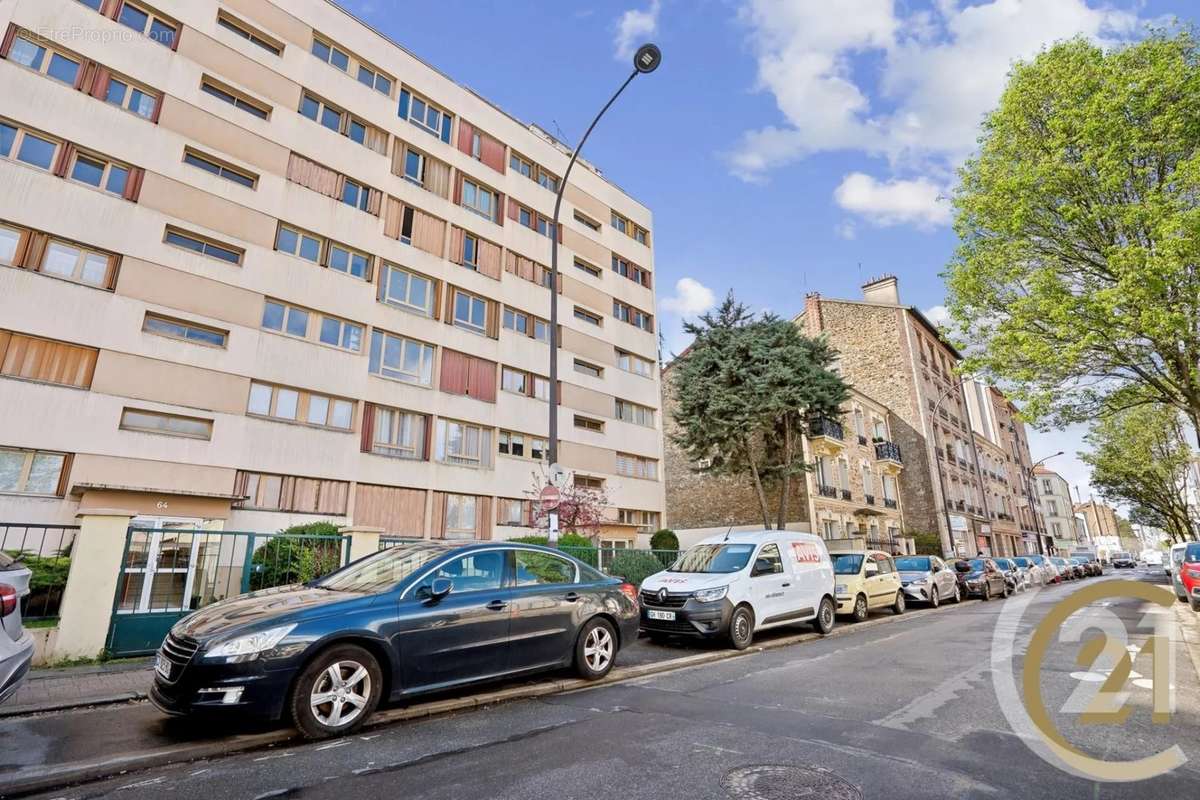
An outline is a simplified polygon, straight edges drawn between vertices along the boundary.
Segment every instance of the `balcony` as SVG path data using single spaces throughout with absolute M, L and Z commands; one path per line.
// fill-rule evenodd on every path
M 866 435 L 857 435 L 858 444 L 861 446 L 866 446 L 868 442 Z
M 892 509 L 897 509 L 898 505 L 897 500 L 892 498 L 884 498 L 884 504 L 885 508 Z
M 843 425 L 833 420 L 822 417 L 816 417 L 808 420 L 808 435 L 815 455 L 837 455 L 845 449 Z
M 841 499 L 847 501 L 851 500 L 852 494 L 849 489 L 841 489 L 840 492 Z
M 835 498 L 838 496 L 838 490 L 836 487 L 820 484 L 818 487 L 819 494 L 824 497 Z
M 959 511 L 965 511 L 965 502 L 960 500 L 954 502 L 954 507 Z
M 871 494 L 865 494 L 864 497 L 866 505 L 873 506 L 875 505 L 875 496 Z
M 903 462 L 899 446 L 893 442 L 885 441 L 880 441 L 875 443 L 875 454 L 876 460 L 883 461 L 890 461 L 901 465 Z

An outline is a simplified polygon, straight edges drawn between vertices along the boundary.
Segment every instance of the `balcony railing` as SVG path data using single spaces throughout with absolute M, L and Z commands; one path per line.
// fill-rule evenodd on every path
M 821 496 L 831 498 L 836 498 L 838 494 L 838 490 L 836 487 L 821 484 L 817 487 Z
M 956 510 L 963 511 L 965 510 L 965 502 L 960 500 L 961 501 L 955 501 L 954 505 L 955 505 Z
M 815 437 L 827 437 L 840 441 L 844 440 L 844 435 L 843 426 L 839 423 L 833 420 L 821 417 L 817 417 L 809 420 L 808 427 L 810 436 Z
M 852 499 L 852 492 L 848 489 L 840 489 L 841 499 L 848 501 Z
M 897 509 L 897 500 L 890 498 L 884 498 L 884 506 L 889 509 Z
M 858 444 L 861 446 L 867 445 L 867 437 L 864 435 L 857 435 Z
M 874 495 L 870 494 L 864 494 L 865 503 L 870 506 L 875 506 L 875 499 Z
M 893 442 L 882 441 L 875 444 L 875 452 L 877 460 L 889 460 L 898 463 L 903 463 L 900 449 L 898 445 Z

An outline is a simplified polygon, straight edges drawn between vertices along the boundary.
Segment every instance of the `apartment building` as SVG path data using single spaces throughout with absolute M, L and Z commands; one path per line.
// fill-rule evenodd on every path
M 886 407 L 853 388 L 838 418 L 812 418 L 802 444 L 805 459 L 812 469 L 792 481 L 787 528 L 817 533 L 829 540 L 856 537 L 886 552 L 913 552 L 913 543 L 907 533 L 898 480 L 904 466 L 900 448 L 892 439 L 891 415 Z M 695 462 L 670 439 L 678 427 L 673 418 L 674 402 L 670 363 L 663 369 L 666 493 L 668 514 L 666 522 L 686 544 L 717 532 L 762 529 L 763 517 L 757 493 L 745 478 L 713 475 L 705 471 L 706 464 Z M 780 485 L 768 482 L 764 490 L 772 524 L 777 520 Z
M 1057 473 L 1044 467 L 1039 466 L 1033 470 L 1034 479 L 1033 484 L 1047 528 L 1047 534 L 1051 537 L 1056 553 L 1063 554 L 1084 543 L 1078 538 L 1077 521 L 1069 483 Z
M 0 517 L 15 521 L 71 522 L 80 507 L 131 509 L 147 520 L 260 531 L 321 519 L 408 536 L 500 539 L 529 531 L 532 510 L 528 495 L 546 458 L 549 392 L 559 395 L 560 461 L 581 485 L 605 489 L 610 507 L 605 537 L 628 540 L 658 526 L 664 500 L 651 212 L 583 161 L 572 174 L 558 231 L 549 220 L 569 150 L 544 132 L 508 115 L 325 0 L 12 0 L 0 8 L 0 334 Z M 559 383 L 549 385 L 549 303 L 559 303 Z M 555 241 L 561 248 L 559 285 L 550 288 L 549 257 Z

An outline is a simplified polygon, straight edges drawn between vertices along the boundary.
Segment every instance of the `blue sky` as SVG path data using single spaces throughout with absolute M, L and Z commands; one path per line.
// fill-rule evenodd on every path
M 636 79 L 588 142 L 584 156 L 653 211 L 659 317 L 669 351 L 683 349 L 680 319 L 703 310 L 730 289 L 749 306 L 791 316 L 809 290 L 836 297 L 858 297 L 862 281 L 885 272 L 899 276 L 902 299 L 937 316 L 945 294 L 940 276 L 955 244 L 946 196 L 954 189 L 954 170 L 973 149 L 979 117 L 998 99 L 1009 63 L 1054 40 L 1079 34 L 1106 43 L 1125 41 L 1175 16 L 1194 21 L 1192 2 L 1157 0 L 911 0 L 528 0 L 524 2 L 341 0 L 342 5 L 421 57 L 522 120 L 534 122 L 572 144 L 629 69 L 628 50 L 646 39 L 659 43 L 665 56 L 658 72 Z M 1031 436 L 1034 458 L 1064 449 L 1069 455 L 1050 462 L 1087 495 L 1085 468 L 1075 458 L 1080 431 Z

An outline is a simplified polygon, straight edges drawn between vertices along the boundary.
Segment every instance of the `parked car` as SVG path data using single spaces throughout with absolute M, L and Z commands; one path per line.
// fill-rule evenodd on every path
M 1083 573 L 1083 577 L 1092 577 L 1102 574 L 1102 569 L 1099 564 L 1091 561 L 1087 558 L 1082 556 L 1071 556 L 1068 560 L 1079 567 Z
M 1178 599 L 1185 602 L 1188 598 L 1181 581 L 1180 570 L 1185 554 L 1188 543 L 1173 543 L 1169 553 L 1169 558 L 1165 567 L 1172 580 L 1172 585 Z
M 1200 543 L 1192 542 L 1187 544 L 1180 568 L 1180 580 L 1189 603 L 1193 611 L 1200 612 Z
M 871 610 L 891 609 L 894 614 L 903 614 L 907 607 L 900 575 L 891 556 L 881 551 L 871 550 L 836 550 L 831 552 L 836 581 L 837 610 L 838 614 L 850 614 L 856 623 L 865 620 Z
M 1028 573 L 1019 566 L 1012 558 L 1000 557 L 993 559 L 1002 573 L 1004 574 L 1011 593 L 1023 591 L 1031 587 L 1032 583 Z
M 621 648 L 636 641 L 638 621 L 637 589 L 552 549 L 529 545 L 422 541 L 402 544 L 365 557 L 315 581 L 261 591 L 214 603 L 175 624 L 159 650 L 150 700 L 168 715 L 240 712 L 270 718 L 289 717 L 307 738 L 347 734 L 362 725 L 379 703 L 511 675 L 572 666 L 582 678 L 599 679 L 610 671 Z
M 675 634 L 703 637 L 726 637 L 734 649 L 743 649 L 751 643 L 757 630 L 810 621 L 818 632 L 828 633 L 834 625 L 834 570 L 823 539 L 812 534 L 783 531 L 738 532 L 707 539 L 688 550 L 667 569 L 646 578 L 642 585 L 640 628 L 654 639 Z
M 3 630 L 0 634 L 0 704 L 16 693 L 27 674 L 33 657 L 34 645 L 32 635 L 23 627 L 20 604 L 21 598 L 29 594 L 31 571 L 7 553 L 0 551 L 0 626 Z
M 954 572 L 937 556 L 905 556 L 896 558 L 894 562 L 900 578 L 903 591 L 909 600 L 928 603 L 935 608 L 944 600 L 959 603 L 962 596 Z
M 1164 563 L 1163 552 L 1157 549 L 1143 551 L 1142 557 L 1145 563 L 1149 567 L 1162 567 Z
M 1011 560 L 1027 572 L 1029 577 L 1031 586 L 1040 586 L 1046 584 L 1046 572 L 1045 568 L 1034 560 L 1032 556 L 1014 556 Z
M 1082 577 L 1082 570 L 1075 564 L 1062 557 L 1055 556 L 1051 558 L 1052 563 L 1057 567 L 1063 580 L 1075 580 Z
M 1132 554 L 1124 551 L 1120 551 L 1112 554 L 1110 560 L 1114 569 L 1129 569 L 1136 568 L 1137 564 L 1136 560 Z
M 961 559 L 954 564 L 961 591 L 968 596 L 977 596 L 986 601 L 995 596 L 1006 597 L 1010 594 L 1009 584 L 1003 574 L 992 559 L 978 558 L 974 559 Z

